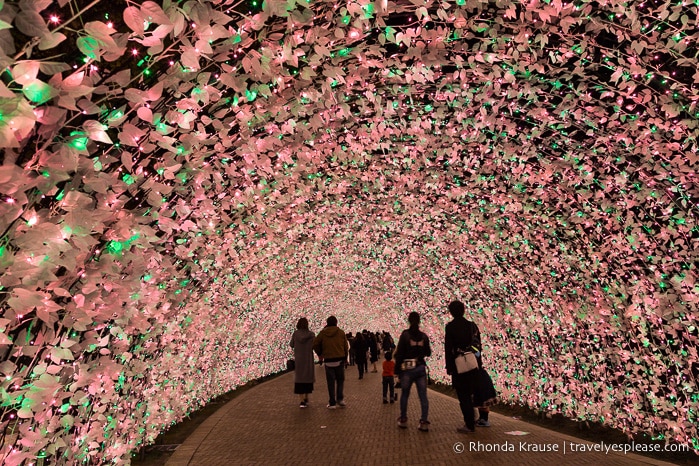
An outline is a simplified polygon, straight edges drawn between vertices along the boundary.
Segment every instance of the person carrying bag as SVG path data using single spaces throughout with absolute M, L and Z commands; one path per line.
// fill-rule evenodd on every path
M 464 421 L 464 425 L 455 429 L 460 433 L 470 433 L 475 431 L 475 422 L 473 398 L 479 379 L 479 370 L 482 366 L 480 355 L 481 348 L 480 331 L 475 323 L 464 318 L 465 310 L 464 304 L 459 301 L 452 301 L 447 308 L 454 319 L 445 326 L 445 360 L 447 374 L 452 376 L 452 384 L 457 394 Z M 476 359 L 477 367 L 473 367 L 473 358 Z M 462 359 L 457 366 L 457 358 Z M 469 352 L 472 356 L 463 356 Z
M 416 312 L 411 312 L 408 317 L 410 327 L 401 333 L 395 354 L 395 361 L 396 373 L 400 379 L 401 394 L 400 401 L 400 416 L 397 423 L 400 428 L 407 428 L 407 412 L 409 393 L 414 382 L 416 386 L 421 407 L 421 417 L 419 422 L 418 429 L 423 432 L 428 432 L 430 423 L 428 417 L 429 405 L 427 395 L 427 370 L 425 358 L 431 356 L 431 350 L 429 337 L 419 329 L 420 321 L 420 315 Z

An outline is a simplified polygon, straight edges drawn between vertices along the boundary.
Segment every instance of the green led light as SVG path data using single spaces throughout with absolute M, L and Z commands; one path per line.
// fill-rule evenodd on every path
M 69 144 L 72 147 L 77 150 L 81 151 L 85 150 L 88 142 L 88 139 L 83 132 L 74 131 L 69 134 L 73 138 Z
M 114 120 L 122 118 L 124 115 L 124 113 L 120 110 L 112 110 L 107 118 L 109 120 Z
M 37 80 L 27 85 L 23 85 L 22 92 L 31 102 L 38 104 L 42 104 L 46 102 L 51 99 L 52 95 L 51 90 L 52 90 L 51 86 L 41 81 Z
M 122 253 L 124 246 L 125 245 L 121 242 L 114 241 L 110 241 L 107 246 L 106 249 L 108 253 L 120 255 Z

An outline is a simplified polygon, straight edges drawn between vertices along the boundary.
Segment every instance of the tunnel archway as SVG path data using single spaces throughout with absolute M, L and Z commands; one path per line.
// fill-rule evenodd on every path
M 305 314 L 317 330 L 331 312 L 346 330 L 401 330 L 408 311 L 420 311 L 437 350 L 431 363 L 433 378 L 446 381 L 440 347 L 448 300 L 461 298 L 485 335 L 486 356 L 503 399 L 582 420 L 594 420 L 630 433 L 645 432 L 699 449 L 697 430 L 697 151 L 696 7 L 661 1 L 531 1 L 286 1 L 145 2 L 116 12 L 104 1 L 77 6 L 70 2 L 23 2 L 0 9 L 3 75 L 0 91 L 0 140 L 5 156 L 0 171 L 0 267 L 3 457 L 7 465 L 45 456 L 61 461 L 125 460 L 131 452 L 210 399 L 252 379 L 283 369 L 290 333 L 298 317 Z

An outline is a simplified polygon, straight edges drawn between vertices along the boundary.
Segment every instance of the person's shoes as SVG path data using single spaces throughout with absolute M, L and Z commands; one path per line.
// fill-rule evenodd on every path
M 344 400 L 342 400 L 338 402 L 338 405 L 343 408 L 346 407 L 346 404 Z
M 375 370 L 370 371 L 373 373 L 377 373 L 378 372 L 375 368 Z
M 307 408 L 308 406 L 307 402 L 306 401 L 302 401 L 299 405 L 299 408 Z
M 383 398 L 383 404 L 388 404 L 388 400 L 387 398 Z
M 430 423 L 431 422 L 427 421 L 420 420 L 418 428 L 418 430 L 425 432 L 427 432 L 429 431 L 429 427 L 428 427 Z
M 490 427 L 490 425 L 489 421 L 482 419 L 478 419 L 475 424 L 475 426 L 482 427 Z
M 465 426 L 457 427 L 456 431 L 459 433 L 471 433 L 475 432 L 475 429 L 470 429 L 464 425 Z
M 398 427 L 403 429 L 407 428 L 408 424 L 407 423 L 407 418 L 398 417 Z
M 393 396 L 390 400 L 390 403 L 393 404 L 394 403 L 394 399 Z
M 328 404 L 327 407 L 329 409 L 335 409 L 338 407 L 335 405 Z

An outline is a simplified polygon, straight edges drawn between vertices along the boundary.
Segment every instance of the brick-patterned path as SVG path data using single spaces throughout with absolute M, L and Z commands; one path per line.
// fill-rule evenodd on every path
M 409 429 L 398 429 L 396 422 L 399 412 L 399 402 L 384 405 L 381 399 L 381 373 L 367 373 L 363 380 L 358 380 L 356 367 L 347 368 L 345 387 L 346 409 L 327 410 L 327 391 L 323 367 L 316 366 L 316 384 L 307 409 L 299 409 L 297 396 L 293 394 L 293 373 L 284 374 L 244 392 L 211 415 L 170 457 L 167 466 L 292 465 L 373 465 L 381 466 L 397 464 L 444 465 L 482 464 L 487 465 L 610 465 L 669 464 L 632 454 L 583 452 L 570 452 L 570 443 L 594 444 L 495 413 L 490 414 L 491 428 L 478 428 L 474 434 L 459 434 L 454 429 L 462 423 L 457 400 L 432 390 L 428 391 L 431 427 L 428 433 L 418 431 L 419 401 L 414 386 L 409 401 Z M 479 445 L 485 448 L 515 449 L 514 451 L 486 452 L 472 451 Z M 558 452 L 528 451 L 520 442 L 527 442 L 529 449 L 558 447 Z M 529 435 L 515 436 L 506 432 L 526 431 Z

